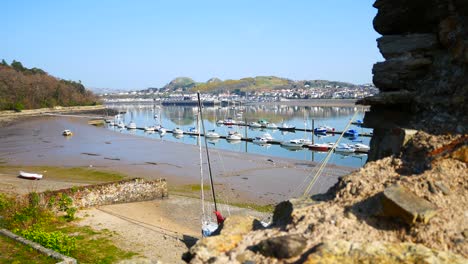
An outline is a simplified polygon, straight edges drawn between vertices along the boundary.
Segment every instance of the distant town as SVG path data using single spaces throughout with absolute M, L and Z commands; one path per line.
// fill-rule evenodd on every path
M 248 91 L 243 91 L 240 89 L 230 89 L 210 91 L 201 91 L 201 101 L 217 104 L 224 101 L 253 102 L 272 102 L 302 99 L 358 99 L 378 94 L 378 89 L 372 84 L 355 85 L 343 83 L 339 85 L 334 82 L 321 81 L 319 85 L 314 85 L 313 81 L 290 85 L 294 87 L 256 89 Z M 105 103 L 129 103 L 136 102 L 145 103 L 158 102 L 162 104 L 180 104 L 189 103 L 197 100 L 197 87 L 195 86 L 189 88 L 183 87 L 166 87 L 160 88 L 149 88 L 144 90 L 134 91 L 106 92 L 99 95 Z

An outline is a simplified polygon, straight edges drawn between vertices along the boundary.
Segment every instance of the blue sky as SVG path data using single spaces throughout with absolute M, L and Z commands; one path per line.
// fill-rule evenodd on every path
M 188 76 L 201 83 L 214 76 L 223 79 L 236 79 L 264 75 L 271 75 L 298 80 L 322 79 L 363 83 L 371 82 L 372 77 L 371 70 L 374 63 L 382 60 L 375 41 L 379 36 L 372 27 L 372 20 L 377 11 L 372 6 L 374 0 L 342 0 L 338 1 L 300 0 L 291 1 L 275 0 L 196 1 L 192 0 L 140 0 L 136 1 L 112 0 L 29 1 L 23 0 L 0 1 L 3 24 L 0 28 L 0 57 L 10 62 L 14 59 L 22 62 L 24 66 L 42 68 L 50 74 L 63 79 L 80 80 L 88 87 L 124 89 L 143 89 L 149 87 L 161 87 L 177 76 Z

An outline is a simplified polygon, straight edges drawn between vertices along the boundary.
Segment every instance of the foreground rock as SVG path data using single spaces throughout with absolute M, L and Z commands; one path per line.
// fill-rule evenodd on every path
M 323 264 L 334 263 L 378 263 L 382 264 L 391 263 L 467 263 L 465 259 L 459 256 L 446 252 L 431 250 L 423 246 L 411 243 L 385 243 L 381 242 L 361 243 L 356 243 L 340 240 L 335 242 L 328 242 L 321 245 L 316 248 L 313 254 L 308 257 L 305 263 L 312 264 L 319 263 Z
M 193 263 L 209 261 L 220 263 L 227 261 L 243 263 L 250 260 L 259 263 L 307 261 L 324 261 L 320 263 L 332 263 L 321 259 L 326 251 L 338 258 L 329 260 L 340 262 L 340 258 L 356 262 L 363 262 L 383 261 L 401 263 L 412 262 L 422 258 L 427 263 L 462 263 L 468 255 L 468 243 L 464 233 L 468 228 L 467 214 L 468 198 L 467 164 L 447 154 L 426 164 L 426 160 L 414 161 L 404 153 L 399 157 L 390 157 L 374 162 L 369 163 L 359 171 L 344 177 L 327 194 L 313 197 L 314 201 L 310 199 L 298 199 L 280 204 L 275 212 L 273 225 L 269 228 L 253 230 L 247 233 L 237 233 L 234 240 L 226 226 L 222 229 L 220 235 L 202 240 L 191 250 Z M 357 258 L 359 251 L 341 251 L 319 250 L 324 244 L 329 245 L 339 240 L 348 241 L 354 249 L 356 244 L 367 253 Z M 389 215 L 382 214 L 381 196 L 385 193 L 405 210 L 399 213 Z M 420 173 L 401 174 L 408 162 L 414 165 L 423 163 L 431 167 Z M 442 182 L 445 186 L 447 194 L 434 184 L 432 192 L 428 182 Z M 406 258 L 396 259 L 392 255 L 398 249 Z M 419 133 L 415 138 L 425 141 L 431 136 Z M 413 222 L 414 218 L 420 217 L 420 221 Z M 411 146 L 420 144 L 413 140 Z M 401 195 L 405 190 L 411 194 Z M 432 216 L 429 221 L 425 221 L 427 216 Z M 398 193 L 402 196 L 395 198 Z M 418 243 L 413 245 L 405 243 Z
M 418 221 L 427 224 L 430 219 L 436 215 L 437 208 L 427 201 L 426 200 L 415 195 L 409 190 L 398 185 L 394 185 L 384 190 L 381 202 L 382 208 L 382 215 L 389 217 L 398 217 L 404 220 L 408 224 L 416 224 Z

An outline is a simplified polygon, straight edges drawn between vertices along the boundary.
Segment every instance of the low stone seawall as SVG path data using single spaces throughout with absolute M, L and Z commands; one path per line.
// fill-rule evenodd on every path
M 158 199 L 162 199 L 168 196 L 167 183 L 165 179 L 147 180 L 137 178 L 133 179 L 116 182 L 85 186 L 71 188 L 53 191 L 48 191 L 40 194 L 42 200 L 50 204 L 52 200 L 57 201 L 63 198 L 65 195 L 71 198 L 74 206 L 80 208 L 121 203 L 144 201 Z M 56 205 L 60 206 L 60 202 Z

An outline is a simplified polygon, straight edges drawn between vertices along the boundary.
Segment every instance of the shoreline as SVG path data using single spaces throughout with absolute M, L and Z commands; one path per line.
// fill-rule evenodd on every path
M 358 107 L 366 109 L 370 106 L 357 105 L 356 103 L 359 99 L 293 99 L 285 101 L 263 102 L 249 102 L 244 104 L 247 105 L 277 105 L 300 106 L 308 106 L 329 107 Z
M 121 172 L 131 177 L 140 177 L 149 179 L 166 178 L 170 187 L 184 187 L 200 183 L 199 153 L 197 147 L 177 142 L 171 142 L 118 133 L 101 128 L 88 125 L 86 118 L 60 116 L 40 116 L 24 120 L 20 119 L 0 130 L 0 143 L 3 147 L 0 151 L 0 157 L 7 165 L 20 166 L 52 166 L 75 167 L 92 167 L 100 170 Z M 292 197 L 292 193 L 316 167 L 317 163 L 260 155 L 217 150 L 218 155 L 213 156 L 212 165 L 217 191 L 226 201 L 264 205 L 274 204 Z M 330 175 L 322 178 L 313 191 L 314 194 L 324 192 L 335 183 L 340 176 L 349 173 L 356 169 L 329 164 Z M 68 138 L 60 134 L 65 129 L 71 129 L 76 135 Z

